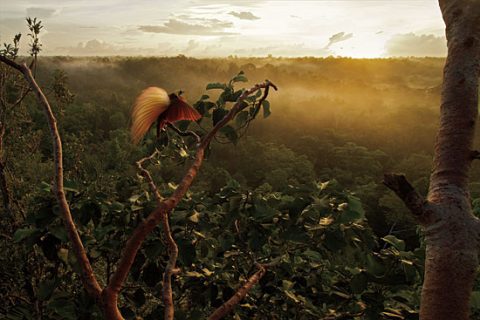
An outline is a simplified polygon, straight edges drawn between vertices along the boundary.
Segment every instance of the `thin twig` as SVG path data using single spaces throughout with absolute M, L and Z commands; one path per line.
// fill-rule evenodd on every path
M 144 168 L 142 166 L 145 161 L 148 161 L 156 157 L 159 153 L 160 152 L 156 149 L 151 155 L 140 160 L 136 162 L 137 168 L 138 168 L 142 175 L 147 181 L 150 187 L 150 188 L 154 195 L 157 202 L 157 205 L 161 205 L 162 199 L 161 195 L 149 171 Z

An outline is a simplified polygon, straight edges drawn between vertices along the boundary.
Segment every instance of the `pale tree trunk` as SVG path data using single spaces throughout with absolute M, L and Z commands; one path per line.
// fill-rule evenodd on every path
M 421 296 L 420 319 L 425 320 L 469 320 L 469 301 L 477 271 L 480 239 L 480 221 L 473 215 L 468 187 L 469 170 L 473 160 L 480 154 L 472 150 L 478 109 L 478 96 L 480 65 L 480 0 L 439 0 L 440 6 L 446 26 L 446 33 L 448 44 L 448 55 L 444 70 L 440 119 L 440 125 L 436 140 L 434 158 L 428 197 L 424 199 L 419 196 L 402 175 L 386 175 L 384 183 L 401 197 L 423 227 L 425 232 L 426 248 L 425 277 Z

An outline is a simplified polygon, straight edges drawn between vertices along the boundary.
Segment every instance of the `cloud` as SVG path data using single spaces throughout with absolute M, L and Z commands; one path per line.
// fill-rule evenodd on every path
M 413 33 L 409 33 L 407 34 L 397 34 L 388 40 L 385 46 L 385 54 L 388 56 L 418 56 L 422 57 L 427 56 L 446 56 L 447 52 L 446 41 L 444 37 L 437 36 L 430 34 L 417 35 Z
M 59 13 L 61 11 L 60 10 L 52 8 L 32 7 L 26 9 L 26 11 L 27 17 L 48 18 Z
M 200 46 L 200 43 L 199 42 L 192 39 L 188 41 L 187 48 L 186 47 L 185 52 L 189 52 L 196 49 Z
M 179 54 L 181 51 L 171 46 L 171 44 L 166 42 L 158 43 L 158 47 L 147 47 L 127 46 L 110 43 L 100 40 L 94 39 L 84 42 L 80 42 L 75 46 L 70 46 L 56 47 L 55 50 L 56 54 L 63 54 L 75 56 L 157 56 L 161 55 L 170 56 Z
M 353 35 L 352 33 L 346 34 L 345 32 L 341 32 L 333 35 L 329 38 L 329 42 L 325 47 L 325 49 L 327 49 L 334 44 L 340 42 L 345 41 L 353 37 Z
M 327 56 L 333 54 L 330 50 L 323 48 L 308 47 L 303 43 L 293 43 L 289 45 L 277 46 L 273 44 L 266 46 L 253 47 L 238 49 L 234 50 L 233 53 L 240 56 L 244 56 L 248 57 L 259 56 L 273 55 L 274 56 L 289 56 L 293 57 L 306 56 Z
M 66 49 L 71 53 L 82 55 L 98 55 L 107 54 L 115 51 L 114 46 L 106 42 L 95 39 L 84 42 L 80 42 L 76 47 L 64 48 L 62 49 Z
M 139 26 L 138 29 L 144 32 L 157 33 L 179 34 L 188 35 L 228 35 L 235 34 L 230 32 L 226 31 L 226 29 L 233 27 L 233 23 L 227 21 L 223 21 L 216 19 L 195 19 L 193 23 L 186 22 L 176 19 L 170 19 L 162 25 L 147 25 Z
M 242 20 L 256 20 L 260 19 L 260 18 L 256 16 L 252 13 L 247 11 L 238 12 L 230 11 L 229 14 Z

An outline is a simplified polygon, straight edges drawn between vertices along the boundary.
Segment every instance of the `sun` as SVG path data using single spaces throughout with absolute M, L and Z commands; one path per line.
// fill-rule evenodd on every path
M 373 35 L 367 35 L 357 35 L 346 41 L 333 45 L 330 49 L 334 52 L 336 56 L 342 56 L 356 58 L 377 58 L 381 57 L 385 55 L 385 47 L 387 39 L 384 37 L 377 34 Z

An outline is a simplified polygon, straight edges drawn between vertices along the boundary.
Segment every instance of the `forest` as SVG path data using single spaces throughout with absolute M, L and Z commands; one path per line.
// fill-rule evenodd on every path
M 168 128 L 157 140 L 153 129 L 139 145 L 132 144 L 129 133 L 131 108 L 138 94 L 149 85 L 165 88 L 168 92 L 185 90 L 188 101 L 204 116 L 198 122 L 180 122 L 177 127 L 204 136 L 237 100 L 225 94 L 269 79 L 277 87 L 258 108 L 243 112 L 222 129 L 208 147 L 205 160 L 193 184 L 170 215 L 171 232 L 178 246 L 178 274 L 174 274 L 172 284 L 176 319 L 204 319 L 225 302 L 262 265 L 266 266 L 260 280 L 226 318 L 229 319 L 419 319 L 419 306 L 425 259 L 424 236 L 401 200 L 382 183 L 384 172 L 404 173 L 421 195 L 427 193 L 438 121 L 444 58 L 363 59 L 302 57 L 228 58 L 198 59 L 181 55 L 174 57 L 39 57 L 34 69 L 35 78 L 48 97 L 57 118 L 63 145 L 65 189 L 72 215 L 99 283 L 108 284 L 126 242 L 139 222 L 155 209 L 155 197 L 134 163 L 158 150 L 145 164 L 163 197 L 171 196 L 193 160 L 196 140 Z M 52 186 L 54 171 L 51 140 L 43 112 L 33 94 L 26 92 L 23 101 L 2 115 L 2 214 L 0 254 L 0 317 L 6 319 L 102 319 L 102 310 L 83 288 L 78 272 L 78 262 L 71 248 Z M 162 301 L 162 275 L 169 259 L 161 227 L 156 227 L 140 248 L 119 297 L 119 307 L 124 319 L 160 319 L 165 310 Z M 18 79 L 2 64 L 2 99 L 10 103 L 18 98 Z M 480 166 L 472 165 L 470 186 L 474 214 L 480 215 Z M 472 317 L 480 317 L 480 284 L 477 280 L 471 299 Z

